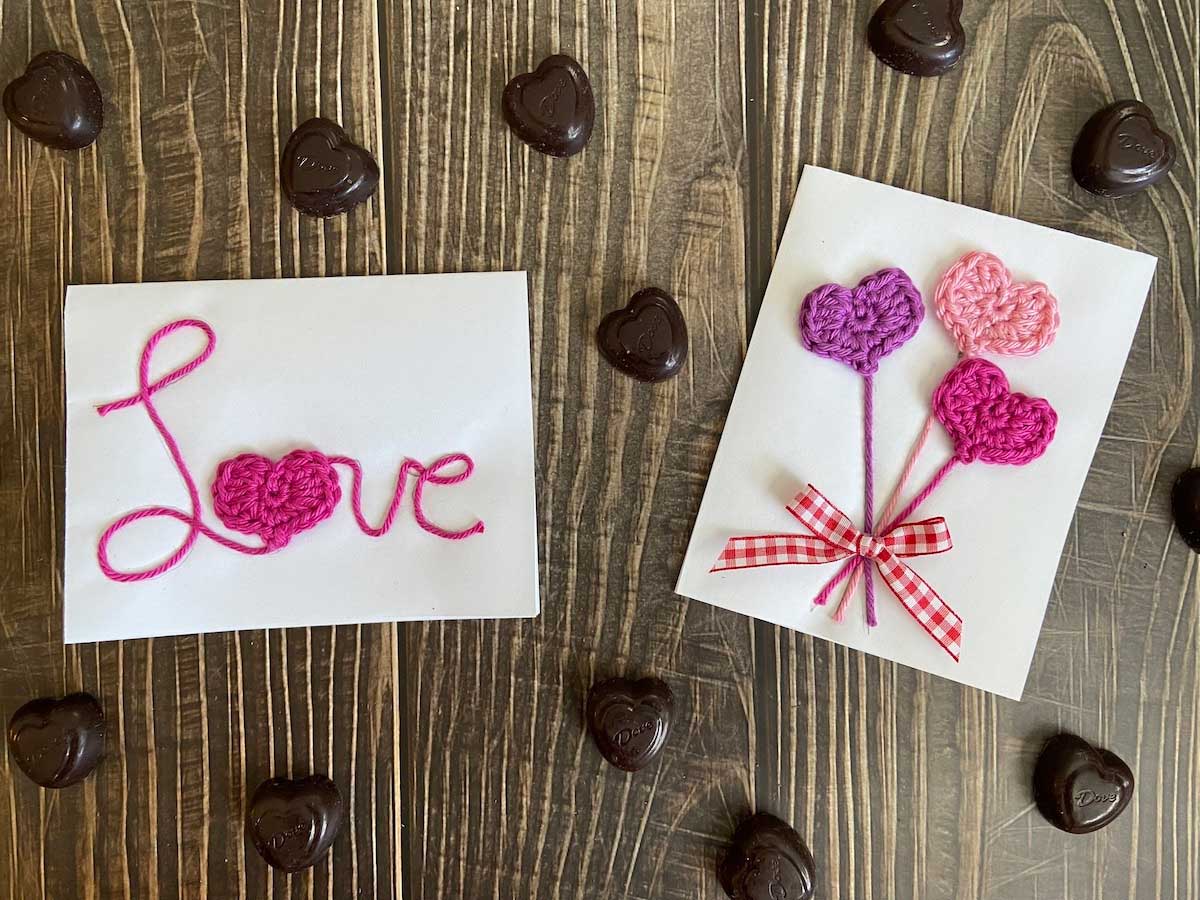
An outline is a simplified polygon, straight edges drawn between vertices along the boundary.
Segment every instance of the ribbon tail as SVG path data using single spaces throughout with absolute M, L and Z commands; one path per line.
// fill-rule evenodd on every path
M 963 625 L 962 619 L 923 578 L 903 563 L 892 552 L 887 552 L 876 561 L 879 570 L 889 588 L 910 614 L 926 631 L 956 662 L 960 661 Z
M 735 537 L 730 538 L 710 571 L 714 573 L 733 570 L 771 566 L 823 564 L 840 560 L 852 555 L 851 551 L 835 546 L 823 538 L 813 535 L 794 535 L 779 534 Z

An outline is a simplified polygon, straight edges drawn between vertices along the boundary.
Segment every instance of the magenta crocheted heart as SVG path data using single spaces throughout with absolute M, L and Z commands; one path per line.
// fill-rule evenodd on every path
M 956 458 L 964 464 L 978 460 L 994 464 L 1024 465 L 1043 455 L 1054 436 L 1057 424 L 1057 414 L 1046 400 L 1012 392 L 1005 374 L 994 364 L 980 358 L 970 358 L 962 361 L 946 375 L 933 396 L 933 411 L 954 441 Z
M 342 494 L 333 466 L 323 453 L 295 449 L 276 462 L 256 454 L 243 454 L 220 463 L 212 487 L 215 514 L 225 526 L 237 532 L 259 536 L 270 549 L 285 547 L 294 535 L 309 529 L 330 517 Z
M 811 292 L 803 301 L 800 313 L 800 327 L 803 345 L 815 354 L 844 363 L 863 375 L 875 374 L 882 358 L 901 346 L 915 334 L 923 320 L 925 309 L 920 293 L 906 273 L 896 268 L 888 268 L 867 276 L 853 290 L 837 284 L 826 284 Z

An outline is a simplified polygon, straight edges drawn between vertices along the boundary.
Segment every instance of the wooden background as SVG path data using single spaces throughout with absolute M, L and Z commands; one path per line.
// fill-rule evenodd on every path
M 84 58 L 106 91 L 106 123 L 98 145 L 68 156 L 31 143 L 5 122 L 0 156 L 0 714 L 35 696 L 85 688 L 101 697 L 111 721 L 109 758 L 82 787 L 40 792 L 0 753 L 0 900 L 212 898 L 721 898 L 714 862 L 738 819 L 754 808 L 789 818 L 815 850 L 823 898 L 986 898 L 996 900 L 1200 897 L 1200 690 L 1196 557 L 1172 534 L 1167 511 L 1172 478 L 1197 458 L 1198 116 L 1198 0 L 968 1 L 969 56 L 942 80 L 909 80 L 876 63 L 862 40 L 872 0 L 0 0 L 0 81 L 16 77 L 33 52 L 56 47 Z M 673 585 L 792 194 L 803 164 L 814 163 L 1145 250 L 1162 263 L 1070 536 L 1024 701 L 1014 704 L 672 595 Z M 60 644 L 63 451 L 61 304 L 67 283 L 490 269 L 530 270 L 544 611 L 536 621 L 296 629 L 67 647 Z M 1115 748 L 1139 776 L 1137 800 L 1113 828 L 1083 839 L 1056 832 L 1032 810 L 1028 777 L 1041 738 L 1062 726 Z M 273 875 L 242 838 L 244 798 L 264 776 L 327 770 L 345 790 L 353 812 L 329 859 L 307 875 Z M 1074 186 L 1066 165 L 1073 136 L 1095 107 L 1127 94 L 1147 100 L 1179 142 L 1179 161 L 1166 183 L 1131 200 L 1102 202 Z M 317 112 L 337 119 L 379 157 L 385 180 L 370 204 L 328 224 L 300 218 L 279 199 L 278 150 L 294 125 Z M 592 74 L 600 121 L 586 154 L 566 164 L 537 156 L 511 137 L 496 112 L 503 82 L 558 49 L 575 54 Z M 597 676 L 655 671 L 675 685 L 680 719 L 660 764 L 633 778 L 603 763 L 582 730 L 582 696 Z M 656 389 L 635 385 L 599 360 L 591 338 L 602 313 L 649 283 L 670 287 L 682 301 L 694 342 L 686 372 Z

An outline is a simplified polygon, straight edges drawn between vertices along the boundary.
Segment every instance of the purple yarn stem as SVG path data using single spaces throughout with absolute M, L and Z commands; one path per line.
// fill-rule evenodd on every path
M 864 380 L 864 501 L 864 534 L 874 534 L 874 487 L 873 454 L 874 384 L 874 375 L 865 375 Z M 866 617 L 868 626 L 873 627 L 877 625 L 875 602 L 875 586 L 872 570 L 868 567 L 865 573 L 866 603 Z
M 930 481 L 896 517 L 881 529 L 880 533 L 886 535 L 909 517 L 933 493 L 959 461 L 957 457 L 951 456 L 935 474 Z M 814 605 L 824 606 L 834 589 L 848 577 L 856 565 L 865 564 L 863 557 L 854 557 L 844 563 L 842 567 L 827 583 L 814 600 Z

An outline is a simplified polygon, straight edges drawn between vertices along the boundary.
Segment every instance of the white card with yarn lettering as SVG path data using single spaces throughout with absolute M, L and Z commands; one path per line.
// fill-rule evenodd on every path
M 676 587 L 684 595 L 1014 699 L 1022 693 L 1073 514 L 1119 382 L 1157 264 L 1152 256 L 811 166 L 803 173 Z M 927 418 L 935 388 L 946 384 L 944 412 L 956 438 L 935 423 L 897 508 L 920 498 L 921 487 L 944 475 L 931 495 L 892 533 L 881 523 L 873 532 L 891 543 L 858 539 L 865 527 L 865 380 L 850 352 L 801 333 L 801 309 L 810 293 L 831 282 L 848 288 L 815 301 L 823 312 L 841 295 L 860 327 L 876 328 L 878 311 L 859 295 L 862 278 L 894 267 L 902 270 L 926 307 L 919 327 L 895 342 L 872 376 L 874 508 L 884 509 Z M 1021 301 L 1025 313 L 1044 315 L 1038 281 L 1055 294 L 1061 321 L 1051 343 L 1029 341 L 1018 358 L 995 352 L 1000 343 L 979 340 L 960 361 L 962 323 L 954 319 L 955 301 L 944 326 L 935 309 L 936 288 L 954 263 L 977 250 L 1003 261 L 1016 289 L 1034 288 Z M 864 587 L 848 596 L 842 621 L 834 618 L 846 581 L 817 606 L 824 587 L 849 559 L 865 560 L 874 580 L 876 626 L 868 626 Z M 964 439 L 960 387 L 971 386 L 969 409 L 996 447 Z M 829 504 L 845 515 L 831 518 Z
M 64 580 L 64 640 L 69 643 L 247 629 L 433 619 L 530 617 L 539 610 L 528 294 L 524 272 L 86 286 L 68 288 L 64 326 L 67 396 L 67 451 Z

